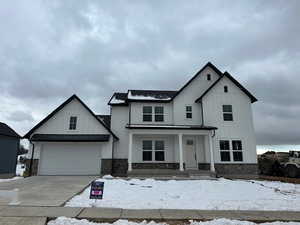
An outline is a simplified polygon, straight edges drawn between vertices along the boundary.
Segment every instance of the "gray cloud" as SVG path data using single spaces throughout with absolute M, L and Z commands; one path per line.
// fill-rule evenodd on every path
M 30 112 L 16 111 L 12 111 L 14 112 L 11 112 L 7 118 L 9 120 L 11 120 L 17 122 L 23 122 L 25 121 L 34 122 L 34 118 L 32 116 Z
M 300 47 L 299 40 L 300 32 L 299 19 L 300 2 L 296 0 L 287 1 L 239 1 L 232 4 L 222 1 L 191 1 L 187 4 L 181 1 L 79 1 L 42 1 L 31 4 L 24 0 L 3 2 L 0 8 L 1 21 L 0 52 L 0 89 L 3 93 L 0 99 L 0 107 L 8 109 L 0 112 L 0 119 L 13 123 L 16 129 L 23 134 L 36 123 L 56 107 L 65 99 L 74 93 L 78 94 L 96 113 L 108 113 L 107 101 L 114 91 L 124 91 L 131 88 L 160 89 L 177 89 L 208 61 L 215 63 L 222 71 L 227 70 L 258 97 L 259 101 L 253 105 L 255 124 L 259 144 L 295 144 L 300 142 L 298 126 L 299 122 L 300 104 L 298 97 L 300 93 L 299 68 Z M 17 111 L 30 112 L 34 120 L 25 123 L 13 113 Z

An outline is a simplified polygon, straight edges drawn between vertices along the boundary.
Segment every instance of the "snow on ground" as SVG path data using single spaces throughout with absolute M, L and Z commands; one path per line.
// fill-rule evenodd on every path
M 300 210 L 300 185 L 294 184 L 267 181 L 229 180 L 221 178 L 217 180 L 174 180 L 162 181 L 150 179 L 143 180 L 135 179 L 128 180 L 118 179 L 99 179 L 104 182 L 104 195 L 102 200 L 90 200 L 89 198 L 90 186 L 82 193 L 72 198 L 66 205 L 72 207 L 108 207 L 134 209 L 158 209 L 162 208 L 177 209 L 191 209 L 214 210 Z
M 22 177 L 12 177 L 14 178 L 0 179 L 0 182 L 5 182 L 12 181 L 24 178 Z
M 137 222 L 133 222 L 125 220 L 119 220 L 113 223 L 98 223 L 90 222 L 87 220 L 83 219 L 83 220 L 74 219 L 72 218 L 60 217 L 56 219 L 49 222 L 48 221 L 48 225 L 167 225 L 167 223 L 157 223 L 153 221 L 149 222 L 144 221 L 139 223 Z M 190 225 L 255 225 L 257 224 L 251 222 L 245 221 L 232 220 L 224 219 L 217 219 L 215 220 L 203 222 L 190 221 Z M 270 223 L 262 223 L 259 225 L 299 225 L 300 223 L 292 222 L 274 222 Z

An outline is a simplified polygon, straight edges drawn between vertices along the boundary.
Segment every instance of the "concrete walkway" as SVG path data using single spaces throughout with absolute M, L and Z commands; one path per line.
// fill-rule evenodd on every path
M 45 225 L 47 220 L 47 218 L 43 217 L 31 217 L 33 218 L 27 217 L 0 217 L 0 225 Z
M 85 208 L 63 207 L 30 207 L 8 206 L 0 209 L 0 217 L 3 221 L 6 218 L 45 218 L 52 219 L 61 216 L 83 219 L 84 218 L 90 220 L 102 222 L 112 222 L 119 219 L 140 220 L 172 221 L 192 220 L 210 220 L 218 218 L 225 218 L 239 220 L 245 220 L 259 223 L 261 222 L 284 221 L 291 221 L 300 222 L 300 212 L 296 211 L 248 211 L 218 210 L 214 211 L 210 210 L 177 210 L 165 209 L 143 210 L 134 210 L 114 208 Z
M 84 189 L 92 180 L 96 178 L 95 176 L 35 176 L 7 182 L 0 182 L 0 205 L 5 205 L 14 204 L 22 206 L 62 206 L 65 202 Z M 9 195 L 5 193 L 9 193 L 13 198 L 4 198 Z M 16 190 L 15 193 L 16 197 L 14 197 L 12 191 Z

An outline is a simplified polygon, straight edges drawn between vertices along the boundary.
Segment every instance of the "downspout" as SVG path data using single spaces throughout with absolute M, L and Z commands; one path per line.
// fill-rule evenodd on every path
M 203 113 L 204 115 L 203 110 L 203 101 L 201 101 L 201 110 L 202 114 L 201 112 L 202 120 L 202 126 L 204 126 L 204 117 Z
M 131 123 L 131 103 L 129 103 L 129 126 Z
M 32 169 L 33 163 L 34 153 L 35 147 L 34 142 L 33 144 L 30 140 L 30 142 L 32 145 L 32 151 L 30 163 L 29 172 L 29 176 L 32 176 Z

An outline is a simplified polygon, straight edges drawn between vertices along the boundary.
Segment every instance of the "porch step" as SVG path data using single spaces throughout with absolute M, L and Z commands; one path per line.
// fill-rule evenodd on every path
M 188 170 L 182 171 L 171 169 L 133 169 L 133 170 L 127 173 L 128 177 L 145 178 L 173 178 L 175 177 L 180 178 L 184 178 L 189 179 L 187 178 L 200 179 L 206 179 L 215 178 L 217 174 L 210 172 L 212 171 L 204 170 Z
M 186 171 L 182 171 L 171 169 L 133 169 L 133 170 L 127 173 L 129 177 L 139 177 L 143 176 L 148 177 L 168 177 L 177 176 L 184 177 L 188 177 L 188 173 Z
M 198 170 L 194 169 L 196 170 L 186 170 L 186 171 L 190 177 L 203 177 L 205 176 L 210 177 L 214 177 L 214 178 L 216 177 L 216 173 L 214 172 L 209 171 L 211 170 Z

